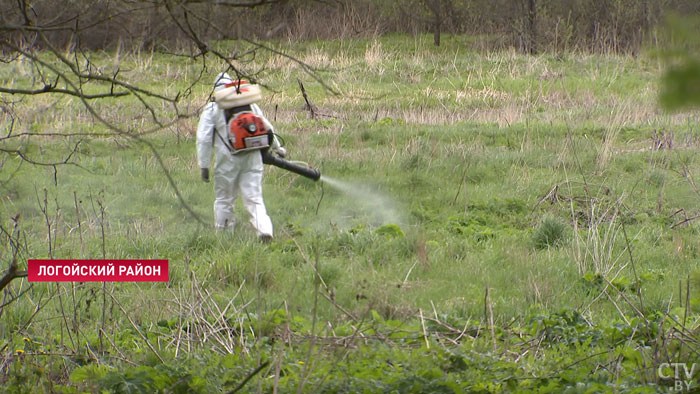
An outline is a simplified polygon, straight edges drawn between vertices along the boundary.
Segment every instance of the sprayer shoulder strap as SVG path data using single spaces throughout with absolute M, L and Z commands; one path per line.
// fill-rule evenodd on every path
M 215 139 L 218 135 L 218 137 L 226 148 L 232 154 L 234 153 L 232 148 L 228 142 L 217 132 L 216 127 L 214 127 L 213 132 L 214 135 L 212 137 L 212 146 L 213 146 L 215 142 Z

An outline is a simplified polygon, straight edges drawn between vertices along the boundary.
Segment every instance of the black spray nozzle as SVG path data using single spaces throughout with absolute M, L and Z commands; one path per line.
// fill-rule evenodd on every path
M 321 175 L 319 171 L 311 168 L 302 166 L 272 155 L 269 151 L 262 151 L 262 155 L 263 163 L 276 166 L 283 169 L 297 174 L 311 179 L 317 181 L 320 179 Z

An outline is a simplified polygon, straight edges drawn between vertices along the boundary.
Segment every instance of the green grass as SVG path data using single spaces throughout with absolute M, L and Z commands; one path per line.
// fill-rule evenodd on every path
M 335 97 L 293 63 L 275 55 L 261 54 L 250 67 L 262 69 L 259 79 L 271 88 L 261 105 L 287 143 L 292 159 L 309 162 L 326 176 L 349 183 L 364 196 L 349 196 L 325 184 L 315 183 L 275 168 L 265 168 L 264 196 L 277 236 L 269 246 L 258 243 L 240 205 L 234 234 L 213 232 L 213 186 L 200 182 L 193 137 L 197 116 L 180 120 L 175 126 L 143 138 L 159 150 L 165 169 L 144 144 L 123 137 L 83 139 L 71 165 L 52 167 L 32 166 L 8 155 L 0 177 L 2 226 L 11 228 L 10 218 L 19 213 L 26 258 L 49 258 L 47 227 L 41 209 L 46 189 L 53 258 L 102 258 L 102 229 L 107 258 L 169 258 L 172 278 L 168 284 L 108 284 L 129 315 L 168 360 L 188 370 L 230 362 L 238 368 L 233 381 L 242 379 L 256 358 L 238 350 L 236 363 L 214 357 L 215 352 L 205 343 L 178 359 L 161 320 L 181 327 L 182 305 L 193 300 L 193 277 L 222 308 L 232 298 L 241 312 L 230 317 L 256 333 L 280 311 L 299 327 L 295 334 L 352 335 L 357 326 L 347 314 L 376 322 L 365 334 L 371 336 L 399 321 L 418 338 L 412 346 L 423 345 L 419 315 L 437 317 L 460 329 L 470 322 L 488 328 L 484 293 L 488 287 L 495 324 L 501 327 L 497 346 L 509 347 L 508 327 L 527 327 L 535 316 L 550 316 L 559 325 L 586 331 L 578 323 L 557 317 L 563 310 L 576 309 L 594 327 L 617 324 L 637 317 L 625 299 L 637 300 L 636 286 L 642 288 L 647 316 L 677 305 L 678 283 L 698 268 L 697 222 L 672 226 L 700 209 L 693 176 L 697 171 L 697 113 L 667 115 L 656 109 L 656 88 L 660 67 L 647 59 L 579 54 L 526 56 L 508 52 L 485 54 L 473 51 L 464 37 L 445 37 L 439 49 L 426 37 L 389 36 L 373 41 L 270 43 L 317 67 L 325 81 L 343 94 Z M 90 358 L 84 342 L 96 345 L 103 304 L 101 284 L 34 285 L 28 294 L 1 312 L 0 347 L 18 348 L 22 336 Z M 46 95 L 15 103 L 15 132 L 107 132 L 76 102 Z M 191 85 L 201 64 L 165 55 L 139 54 L 119 57 L 127 80 L 170 95 Z M 116 345 L 138 364 L 154 366 L 151 353 L 125 316 L 107 296 L 106 332 L 116 336 L 125 329 L 129 334 Z M 152 127 L 150 115 L 133 96 L 95 103 L 107 118 L 136 133 Z M 28 156 L 40 162 L 62 159 L 78 139 L 41 137 L 22 144 Z M 286 388 L 295 388 L 309 343 L 291 343 L 283 359 L 290 371 Z M 418 368 L 427 368 L 416 350 L 381 350 L 365 355 L 366 370 L 383 357 L 402 359 Z M 557 368 L 535 358 L 519 363 L 503 355 L 513 364 L 476 367 L 475 375 L 521 368 L 552 373 Z M 247 346 L 274 359 L 280 350 L 274 343 L 284 324 L 273 324 L 266 331 L 269 343 L 256 336 Z M 194 113 L 205 103 L 211 88 L 209 78 L 196 85 L 178 106 Z M 303 80 L 311 99 L 325 117 L 312 121 L 304 110 L 296 79 Z M 490 336 L 482 333 L 458 346 L 458 352 L 489 352 Z M 60 316 L 59 301 L 81 325 L 72 345 Z M 548 351 L 565 366 L 585 350 L 557 348 L 556 339 Z M 389 371 L 384 382 L 379 373 L 347 384 L 358 388 L 372 381 L 406 389 Z M 313 367 L 315 383 L 335 361 L 330 347 Z M 658 131 L 673 132 L 674 150 L 652 150 Z M 29 84 L 28 78 L 6 68 L 0 70 L 1 83 Z M 463 365 L 444 353 L 425 351 L 440 359 L 441 373 Z M 623 296 L 599 297 L 603 277 L 621 288 Z M 363 353 L 352 351 L 339 365 L 342 370 L 358 368 Z M 200 217 L 202 225 L 179 202 L 163 171 L 167 169 L 185 203 Z M 115 382 L 105 370 L 86 380 L 106 387 Z M 114 359 L 112 368 L 132 380 L 141 375 Z M 42 294 L 54 297 L 24 328 Z M 116 55 L 95 53 L 95 62 L 109 69 Z M 80 382 L 52 376 L 48 380 L 85 388 Z M 165 119 L 174 115 L 169 106 L 158 106 L 157 113 Z M 69 373 L 85 363 L 72 360 L 67 368 L 51 367 Z M 417 375 L 412 383 L 437 381 L 438 376 Z M 17 279 L 10 288 L 14 295 L 29 285 Z M 79 234 L 74 195 L 78 198 L 83 244 Z M 228 388 L 219 370 L 212 386 Z M 10 252 L 5 240 L 1 260 L 6 264 Z M 314 293 L 319 285 L 334 304 Z M 485 390 L 516 390 L 508 384 Z M 10 116 L 3 115 L 3 128 L 9 129 Z M 622 225 L 634 259 L 631 264 Z M 238 43 L 220 43 L 231 51 Z M 17 139 L 6 142 L 7 147 L 19 146 Z M 30 381 L 40 375 L 24 372 Z M 216 61 L 208 69 L 213 79 Z M 319 325 L 311 332 L 314 315 Z M 641 383 L 630 373 L 630 382 Z

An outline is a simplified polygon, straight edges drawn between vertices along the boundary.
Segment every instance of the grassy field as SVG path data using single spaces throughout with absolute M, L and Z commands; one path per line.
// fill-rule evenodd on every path
M 156 133 L 142 134 L 140 140 L 113 134 L 88 114 L 77 99 L 43 95 L 18 100 L 6 95 L 2 132 L 79 133 L 71 138 L 25 137 L 0 141 L 38 162 L 61 161 L 82 138 L 70 162 L 76 165 L 39 166 L 5 155 L 0 178 L 2 226 L 10 230 L 18 213 L 23 258 L 169 258 L 171 272 L 168 284 L 33 284 L 17 279 L 5 294 L 3 303 L 24 292 L 20 298 L 0 310 L 0 352 L 3 383 L 18 393 L 40 384 L 47 391 L 231 391 L 263 361 L 269 361 L 242 391 L 411 392 L 653 392 L 674 386 L 656 373 L 662 362 L 693 363 L 697 358 L 698 232 L 698 112 L 667 114 L 657 108 L 657 91 L 662 65 L 654 58 L 571 53 L 533 56 L 507 52 L 483 54 L 471 49 L 469 37 L 444 37 L 442 47 L 434 48 L 430 37 L 387 36 L 376 40 L 299 43 L 266 43 L 307 64 L 303 67 L 289 58 L 262 50 L 246 67 L 268 88 L 261 106 L 284 139 L 292 159 L 311 163 L 330 181 L 316 183 L 273 167 L 266 168 L 263 193 L 277 234 L 271 245 L 258 243 L 240 206 L 234 234 L 213 231 L 213 187 L 200 181 L 195 156 L 196 113 L 208 100 L 210 81 L 224 65 L 208 60 L 205 76 L 177 106 L 190 115 Z M 149 53 L 95 53 L 92 61 L 107 74 L 119 65 L 126 80 L 170 96 L 186 89 L 199 75 L 203 64 L 175 56 Z M 153 128 L 153 115 L 135 97 L 95 101 L 102 116 L 135 134 Z M 0 68 L 3 86 L 27 86 L 32 70 L 17 64 Z M 170 107 L 154 101 L 153 113 L 164 123 L 176 117 Z M 314 119 L 306 108 L 297 81 L 302 81 L 315 108 Z M 6 233 L 2 248 L 3 271 L 12 257 Z M 223 42 L 222 51 L 246 51 L 238 42 Z M 167 170 L 184 202 L 199 218 L 189 213 L 165 175 Z M 684 344 L 675 339 L 676 332 L 685 332 Z M 324 84 L 304 71 L 309 66 Z

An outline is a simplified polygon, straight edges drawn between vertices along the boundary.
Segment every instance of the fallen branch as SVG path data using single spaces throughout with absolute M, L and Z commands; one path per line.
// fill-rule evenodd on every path
M 300 81 L 302 80 L 297 79 L 302 95 L 306 104 L 303 108 L 304 109 L 308 110 L 310 113 L 311 119 L 315 119 L 316 118 L 316 114 L 314 110 L 314 107 L 310 102 L 302 82 Z
M 669 228 L 673 229 L 679 226 L 690 222 L 698 218 L 700 218 L 700 214 L 693 216 L 685 219 L 670 226 L 672 227 Z
M 254 370 L 240 383 L 232 390 L 227 393 L 228 394 L 232 394 L 237 392 L 242 388 L 246 385 L 245 384 L 269 364 L 269 361 L 267 361 L 261 364 Z

